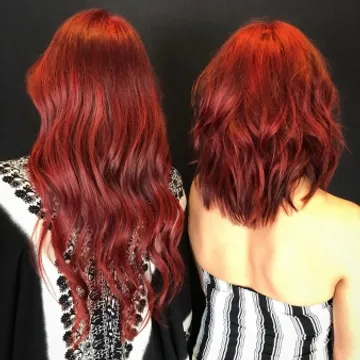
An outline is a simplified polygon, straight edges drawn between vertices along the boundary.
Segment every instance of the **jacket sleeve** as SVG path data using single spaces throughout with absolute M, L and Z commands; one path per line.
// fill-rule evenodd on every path
M 37 273 L 35 261 L 26 237 L 11 220 L 0 207 L 0 282 L 1 286 L 0 297 L 0 360 L 19 360 L 27 359 L 46 360 L 46 346 L 40 279 Z

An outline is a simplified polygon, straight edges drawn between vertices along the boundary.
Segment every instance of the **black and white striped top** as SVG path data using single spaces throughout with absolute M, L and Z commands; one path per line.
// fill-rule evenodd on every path
M 230 284 L 216 278 L 203 270 L 203 281 L 206 300 L 206 305 L 198 338 L 194 349 L 193 360 L 256 360 L 321 360 L 332 359 L 332 300 L 317 305 L 307 306 L 293 306 L 269 298 L 251 289 Z

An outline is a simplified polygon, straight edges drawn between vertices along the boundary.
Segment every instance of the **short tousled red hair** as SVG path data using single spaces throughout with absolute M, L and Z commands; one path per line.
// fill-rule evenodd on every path
M 195 122 L 192 132 L 197 164 L 198 185 L 206 208 L 216 204 L 224 215 L 228 216 L 233 222 L 254 228 L 273 222 L 280 206 L 287 204 L 295 208 L 291 198 L 294 187 L 304 176 L 311 182 L 311 189 L 303 201 L 308 201 L 318 188 L 325 188 L 329 185 L 344 147 L 344 140 L 338 119 L 338 94 L 328 72 L 325 60 L 308 38 L 298 28 L 283 22 L 254 22 L 240 29 L 229 38 L 205 69 L 196 82 L 193 89 L 193 102 Z

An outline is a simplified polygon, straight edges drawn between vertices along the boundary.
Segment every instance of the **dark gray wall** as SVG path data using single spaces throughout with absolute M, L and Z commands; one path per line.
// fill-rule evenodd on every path
M 360 73 L 360 23 L 358 19 L 360 4 L 359 0 L 306 0 L 298 1 L 278 0 L 84 0 L 64 0 L 56 2 L 45 0 L 12 0 L 1 3 L 0 8 L 2 16 L 0 37 L 1 41 L 0 159 L 7 159 L 28 153 L 38 129 L 38 118 L 24 91 L 24 75 L 26 70 L 46 46 L 57 28 L 65 18 L 82 9 L 93 7 L 104 7 L 122 15 L 134 25 L 142 36 L 162 85 L 164 105 L 168 120 L 169 135 L 175 165 L 182 171 L 187 188 L 191 179 L 192 171 L 188 164 L 191 158 L 188 136 L 191 118 L 189 99 L 192 83 L 214 52 L 235 29 L 250 18 L 267 16 L 288 21 L 301 28 L 319 47 L 331 64 L 335 81 L 341 92 L 343 120 L 351 153 L 345 154 L 331 188 L 336 194 L 360 203 L 360 167 L 358 163 L 360 159 L 360 123 L 358 116 Z

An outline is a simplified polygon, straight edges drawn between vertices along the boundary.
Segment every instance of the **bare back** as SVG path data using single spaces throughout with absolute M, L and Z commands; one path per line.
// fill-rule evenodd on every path
M 221 214 L 215 206 L 208 211 L 204 206 L 197 188 L 193 182 L 189 200 L 189 235 L 194 255 L 200 271 L 204 270 L 211 275 L 228 283 L 252 289 L 259 293 L 277 301 L 296 306 L 310 306 L 323 303 L 334 298 L 334 311 L 337 317 L 335 325 L 339 349 L 343 354 L 345 350 L 351 355 L 360 349 L 359 332 L 355 334 L 355 322 L 349 321 L 350 313 L 359 319 L 360 309 L 350 312 L 346 309 L 359 301 L 359 290 L 342 289 L 344 282 L 350 272 L 354 283 L 356 257 L 360 260 L 359 248 L 359 228 L 360 212 L 358 206 L 319 190 L 304 208 L 287 214 L 284 210 L 280 210 L 275 222 L 270 226 L 253 230 L 233 223 Z M 294 200 L 296 205 L 301 205 L 301 199 L 307 189 L 300 189 L 295 194 Z M 339 359 L 353 359 L 353 357 L 339 357 Z M 344 295 L 347 290 L 351 292 Z
M 334 247 L 344 235 L 338 225 L 339 217 L 339 211 L 336 204 L 341 201 L 323 192 L 318 192 L 306 207 L 298 212 L 293 212 L 290 216 L 281 210 L 275 223 L 271 227 L 254 230 L 234 224 L 229 220 L 223 217 L 218 209 L 214 208 L 209 211 L 203 206 L 196 189 L 193 185 L 190 197 L 190 214 L 189 229 L 191 241 L 196 260 L 199 266 L 215 276 L 230 283 L 251 288 L 274 299 L 295 305 L 308 305 L 320 303 L 332 298 L 337 283 L 341 277 L 340 264 Z

